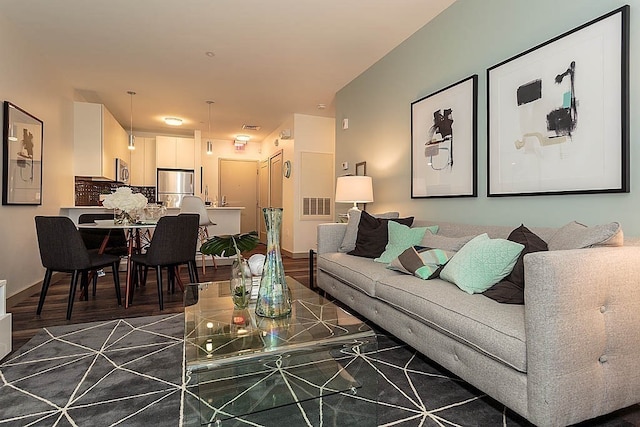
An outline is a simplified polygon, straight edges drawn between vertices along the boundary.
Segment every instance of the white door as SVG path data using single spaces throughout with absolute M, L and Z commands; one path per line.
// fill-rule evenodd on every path
M 258 183 L 258 162 L 254 160 L 239 160 L 219 159 L 219 201 L 224 196 L 226 197 L 227 205 L 237 207 L 242 205 L 245 209 L 241 211 L 241 232 L 257 231 Z

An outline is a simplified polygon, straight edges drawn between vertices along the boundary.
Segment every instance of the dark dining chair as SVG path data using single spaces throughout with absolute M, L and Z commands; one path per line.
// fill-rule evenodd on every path
M 180 214 L 176 216 L 165 216 L 159 219 L 146 253 L 132 255 L 133 271 L 138 271 L 143 267 L 155 267 L 157 278 L 157 286 L 160 310 L 164 309 L 163 297 L 162 268 L 168 268 L 168 284 L 172 289 L 177 273 L 177 266 L 187 264 L 191 282 L 199 282 L 195 259 L 200 217 L 196 214 Z M 130 295 L 125 296 L 131 305 L 133 294 L 130 288 Z
M 95 229 L 81 228 L 80 233 L 86 246 L 89 251 L 98 250 L 105 244 L 104 253 L 122 256 L 127 256 L 127 240 L 123 229 Z M 113 214 L 107 213 L 91 213 L 89 214 L 81 214 L 78 219 L 78 224 L 83 224 L 92 223 L 96 220 L 106 220 L 113 219 Z
M 118 270 L 119 270 L 120 256 L 106 254 L 90 253 L 87 249 L 78 230 L 72 220 L 67 217 L 59 216 L 36 216 L 35 221 L 40 254 L 42 263 L 46 269 L 37 310 L 37 315 L 41 314 L 44 302 L 51 280 L 53 271 L 72 273 L 71 279 L 66 318 L 70 321 L 77 286 L 78 278 L 82 278 L 81 286 L 88 287 L 87 276 L 89 271 L 111 266 L 113 275 L 118 305 L 121 305 L 121 296 Z

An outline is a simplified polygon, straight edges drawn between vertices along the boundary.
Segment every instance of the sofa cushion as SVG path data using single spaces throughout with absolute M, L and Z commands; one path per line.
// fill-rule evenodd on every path
M 359 223 L 362 211 L 353 208 L 348 211 L 348 219 L 346 231 L 341 244 L 338 250 L 340 252 L 347 253 L 355 249 Z M 388 219 L 399 218 L 399 212 L 385 212 L 387 213 L 373 214 L 374 217 Z
M 388 264 L 405 250 L 412 247 L 420 244 L 426 231 L 430 230 L 435 233 L 438 226 L 413 228 L 391 221 L 387 222 L 388 230 L 388 241 L 384 251 L 380 256 L 374 259 L 374 261 Z
M 503 239 L 491 239 L 485 234 L 481 234 L 464 245 L 446 265 L 440 274 L 440 277 L 455 284 L 461 289 L 468 293 L 484 292 L 511 272 L 524 245 Z
M 425 280 L 433 279 L 438 277 L 441 270 L 455 252 L 438 249 L 424 248 L 419 246 L 415 246 L 405 250 L 388 265 L 387 268 L 407 274 L 410 274 Z
M 387 225 L 388 221 L 394 221 L 404 225 L 411 226 L 414 217 L 391 219 L 386 219 L 376 218 L 363 211 L 361 215 L 359 223 L 355 250 L 348 252 L 351 255 L 369 258 L 374 258 L 378 257 L 383 253 L 388 240 L 388 229 Z
M 405 275 L 396 275 L 381 278 L 375 287 L 376 297 L 429 326 L 475 349 L 492 358 L 508 365 L 521 372 L 527 372 L 524 315 L 524 305 L 502 305 L 480 294 L 473 295 L 461 292 L 455 285 L 440 279 L 431 280 L 427 283 L 417 278 Z
M 401 275 L 396 272 L 386 269 L 385 264 L 376 263 L 368 258 L 357 257 L 342 253 L 335 252 L 331 253 L 318 254 L 317 259 L 317 269 L 323 271 L 329 275 L 337 278 L 342 282 L 372 297 L 375 297 L 375 283 L 382 278 L 395 275 Z
M 428 229 L 425 233 L 421 242 L 420 241 L 420 246 L 424 247 L 441 249 L 447 251 L 452 251 L 457 252 L 467 243 L 477 235 L 463 236 L 465 237 L 450 237 L 438 235 L 432 232 Z
M 622 246 L 624 239 L 621 225 L 617 222 L 589 227 L 583 224 L 573 221 L 560 228 L 548 241 L 548 250 L 566 250 L 587 248 L 597 246 Z

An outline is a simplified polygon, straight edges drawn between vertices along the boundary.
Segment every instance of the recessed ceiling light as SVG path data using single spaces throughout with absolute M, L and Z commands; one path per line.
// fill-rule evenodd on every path
M 175 126 L 179 126 L 183 123 L 182 119 L 173 117 L 168 117 L 164 118 L 164 120 L 167 125 Z
M 205 51 L 205 55 L 211 58 L 215 56 L 215 53 L 211 51 L 207 51 L 206 53 Z

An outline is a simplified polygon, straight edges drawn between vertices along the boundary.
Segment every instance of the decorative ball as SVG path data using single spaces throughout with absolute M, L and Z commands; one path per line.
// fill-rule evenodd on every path
M 248 260 L 249 265 L 252 275 L 257 276 L 262 275 L 263 267 L 266 256 L 262 254 L 253 254 Z

